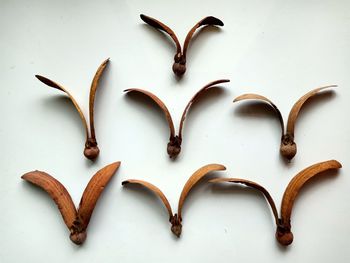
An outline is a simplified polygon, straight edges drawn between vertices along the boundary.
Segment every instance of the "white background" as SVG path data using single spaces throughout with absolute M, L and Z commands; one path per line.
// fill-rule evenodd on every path
M 350 208 L 349 148 L 350 72 L 350 1 L 277 1 L 159 1 L 0 1 L 0 72 L 1 120 L 0 133 L 2 140 L 0 198 L 0 262 L 270 262 L 349 262 Z M 285 187 L 295 174 L 310 164 L 336 158 L 344 165 L 340 172 L 331 172 L 307 185 L 298 197 L 292 215 L 293 244 L 286 249 L 279 246 L 274 237 L 275 229 L 272 213 L 264 198 L 255 191 L 238 187 L 219 187 L 201 183 L 192 191 L 183 208 L 183 233 L 179 240 L 171 233 L 166 210 L 158 199 L 140 187 L 122 188 L 121 181 L 131 178 L 143 179 L 158 186 L 166 194 L 174 210 L 184 183 L 195 170 L 208 163 L 222 163 L 228 170 L 211 176 L 240 177 L 256 181 L 268 189 L 279 207 Z M 69 241 L 69 233 L 54 203 L 45 192 L 21 180 L 20 175 L 35 169 L 46 171 L 64 184 L 77 205 L 89 178 L 103 166 L 118 160 L 123 163 L 101 197 L 90 222 L 87 241 L 80 248 Z M 334 92 L 319 96 L 306 105 L 297 122 L 296 130 L 297 156 L 287 165 L 279 155 L 280 124 L 271 111 L 247 107 L 247 103 L 231 103 L 236 96 L 250 92 L 258 93 L 271 99 L 278 106 L 286 120 L 290 109 L 296 100 L 311 89 L 327 84 L 339 84 Z M 184 107 L 193 94 L 206 83 L 221 78 L 229 78 L 231 82 L 222 86 L 222 91 L 211 93 L 191 109 L 185 124 L 182 151 L 177 161 L 170 161 L 166 152 L 168 129 L 164 116 L 149 101 L 124 95 L 122 90 L 132 87 L 144 88 L 157 94 L 167 105 L 177 127 Z M 78 115 L 64 94 L 39 82 L 33 75 L 40 74 L 56 81 L 68 88 L 87 114 L 90 82 L 99 64 L 107 57 L 112 58 L 97 91 L 95 119 L 97 138 L 102 153 L 94 164 L 83 157 L 84 130 Z M 156 18 L 173 28 L 182 43 L 190 27 L 204 17 L 212 14 L 226 23 L 222 29 L 208 28 L 196 36 L 189 49 L 186 75 L 178 82 L 171 70 L 175 48 L 169 37 L 144 24 L 139 17 L 140 12 Z

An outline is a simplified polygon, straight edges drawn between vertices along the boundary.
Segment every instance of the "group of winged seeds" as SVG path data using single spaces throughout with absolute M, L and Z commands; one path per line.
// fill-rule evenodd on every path
M 70 239 L 76 244 L 81 245 L 85 240 L 87 235 L 86 231 L 95 206 L 101 193 L 119 167 L 121 162 L 116 162 L 106 166 L 97 172 L 90 180 L 83 193 L 78 209 L 75 206 L 70 195 L 64 186 L 57 180 L 45 172 L 34 171 L 24 174 L 21 178 L 43 188 L 51 197 L 57 205 L 70 232 Z M 293 237 L 291 230 L 291 214 L 294 201 L 299 191 L 306 182 L 313 177 L 329 170 L 341 168 L 341 164 L 335 160 L 330 160 L 312 165 L 298 173 L 290 182 L 285 190 L 282 200 L 281 209 L 279 215 L 274 201 L 267 190 L 262 186 L 252 181 L 236 178 L 214 178 L 208 182 L 213 183 L 225 182 L 240 184 L 259 190 L 264 196 L 271 208 L 275 219 L 276 229 L 276 239 L 282 245 L 286 246 L 292 243 Z M 256 94 L 244 94 L 235 98 L 234 102 L 245 100 L 256 100 L 266 103 L 272 107 L 281 124 L 281 138 L 280 153 L 289 161 L 295 156 L 297 149 L 294 139 L 294 130 L 299 111 L 307 100 L 326 88 L 336 87 L 335 84 L 314 89 L 303 96 L 294 104 L 289 114 L 286 131 L 281 113 L 274 103 L 264 96 Z M 72 95 L 61 85 L 45 77 L 39 75 L 35 76 L 43 83 L 66 93 L 78 112 L 85 128 L 86 136 L 84 154 L 86 158 L 93 160 L 97 158 L 100 152 L 96 138 L 94 124 L 94 101 L 99 81 L 109 61 L 107 58 L 98 68 L 91 85 L 89 99 L 89 125 L 80 107 Z M 182 230 L 182 207 L 189 192 L 196 184 L 200 180 L 209 173 L 215 171 L 226 170 L 225 166 L 218 164 L 210 164 L 202 167 L 193 173 L 184 186 L 179 199 L 177 213 L 174 214 L 168 200 L 159 188 L 146 181 L 132 179 L 123 181 L 121 185 L 136 184 L 141 185 L 152 191 L 161 199 L 169 213 L 169 221 L 171 225 L 171 230 L 178 238 Z M 157 104 L 164 113 L 169 126 L 170 134 L 167 146 L 167 152 L 170 158 L 176 158 L 181 149 L 183 125 L 188 111 L 193 103 L 201 97 L 208 90 L 230 80 L 222 79 L 208 83 L 193 96 L 183 111 L 179 126 L 178 134 L 176 135 L 172 118 L 165 104 L 155 95 L 150 92 L 140 89 L 128 89 L 124 92 L 133 92 L 147 96 Z M 191 39 L 196 30 L 202 26 L 224 26 L 223 22 L 215 17 L 209 16 L 201 20 L 191 29 L 187 35 L 182 48 L 175 34 L 169 27 L 157 20 L 145 15 L 140 15 L 141 19 L 146 23 L 155 28 L 164 31 L 169 34 L 176 44 L 176 53 L 174 57 L 173 71 L 179 78 L 186 72 L 186 54 Z

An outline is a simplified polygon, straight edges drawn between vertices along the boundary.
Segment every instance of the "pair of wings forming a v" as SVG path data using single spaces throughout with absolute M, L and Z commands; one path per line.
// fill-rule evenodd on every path
M 90 136 L 95 139 L 94 118 L 94 105 L 95 97 L 98 86 L 99 81 L 109 61 L 109 58 L 102 62 L 102 63 L 97 70 L 91 84 L 89 98 L 89 114 L 90 132 Z M 83 123 L 86 132 L 86 136 L 88 139 L 89 135 L 89 130 L 87 122 L 85 117 L 80 107 L 74 98 L 69 92 L 68 90 L 61 85 L 47 78 L 40 75 L 36 75 L 36 76 L 40 81 L 49 86 L 57 89 L 66 93 L 71 101 L 78 112 Z
M 120 162 L 116 162 L 106 166 L 97 172 L 90 180 L 83 193 L 78 210 L 76 208 L 69 193 L 63 185 L 57 180 L 45 172 L 37 171 L 30 172 L 23 175 L 21 178 L 38 186 L 47 192 L 54 201 L 58 207 L 64 220 L 64 221 L 68 228 L 72 227 L 75 220 L 78 218 L 82 220 L 82 228 L 87 228 L 92 214 L 96 204 L 104 188 L 108 183 L 120 165 Z
M 299 113 L 302 107 L 305 103 L 308 100 L 315 95 L 320 91 L 327 88 L 337 87 L 337 85 L 327 85 L 329 86 L 325 86 L 317 88 L 307 93 L 298 100 L 293 106 L 289 114 L 288 118 L 287 127 L 286 129 L 288 134 L 294 136 L 295 123 Z M 271 105 L 277 114 L 280 122 L 282 134 L 283 137 L 284 133 L 284 122 L 281 113 L 277 107 L 272 101 L 265 97 L 257 94 L 244 94 L 234 99 L 234 102 L 250 99 L 261 100 Z
M 201 179 L 206 175 L 211 172 L 215 171 L 226 170 L 225 166 L 218 164 L 210 164 L 205 166 L 204 166 L 196 171 L 187 181 L 184 186 L 179 199 L 178 206 L 178 215 L 181 221 L 182 217 L 182 208 L 187 196 L 190 191 L 197 183 Z M 169 213 L 169 218 L 173 218 L 173 212 L 171 208 L 170 204 L 168 200 L 164 194 L 159 188 L 152 184 L 145 181 L 139 180 L 131 179 L 122 182 L 123 185 L 129 184 L 139 184 L 145 187 L 153 192 L 161 199 Z
M 160 107 L 164 114 L 168 123 L 169 128 L 170 132 L 170 138 L 171 138 L 175 136 L 175 129 L 173 121 L 170 113 L 164 102 L 155 95 L 153 93 L 140 89 L 128 89 L 123 91 L 128 92 L 136 92 L 141 93 L 152 99 L 156 104 Z M 227 79 L 221 79 L 209 83 L 199 90 L 191 99 L 188 103 L 184 110 L 180 121 L 179 130 L 179 137 L 182 138 L 182 134 L 183 124 L 185 120 L 188 111 L 193 103 L 203 94 L 208 90 L 215 87 L 215 85 L 221 84 L 222 83 L 229 82 L 229 80 Z
M 308 167 L 297 174 L 290 182 L 286 188 L 282 199 L 281 210 L 281 217 L 283 222 L 289 222 L 291 217 L 292 209 L 296 198 L 301 188 L 312 178 L 318 175 L 323 172 L 333 169 L 338 169 L 342 167 L 342 166 L 338 161 L 334 160 L 331 160 L 319 163 L 318 163 Z M 208 181 L 212 183 L 223 182 L 228 182 L 242 184 L 256 189 L 262 193 L 265 197 L 270 205 L 275 218 L 276 224 L 277 226 L 279 219 L 278 214 L 275 203 L 272 198 L 268 191 L 262 186 L 254 182 L 248 180 L 237 178 L 215 178 L 215 179 Z
M 140 16 L 143 21 L 153 27 L 163 31 L 170 35 L 170 36 L 173 40 L 175 43 L 177 51 L 177 54 L 182 53 L 186 59 L 186 55 L 188 47 L 193 35 L 198 28 L 202 26 L 213 25 L 219 26 L 223 26 L 224 25 L 222 21 L 217 18 L 210 16 L 206 17 L 198 22 L 188 33 L 184 42 L 183 49 L 182 51 L 182 49 L 179 41 L 174 31 L 167 26 L 161 22 L 151 17 L 141 14 Z

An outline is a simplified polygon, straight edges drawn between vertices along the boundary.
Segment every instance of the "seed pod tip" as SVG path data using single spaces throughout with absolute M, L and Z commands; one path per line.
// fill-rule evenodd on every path
M 290 245 L 293 241 L 294 237 L 293 238 L 293 233 L 289 231 L 285 232 L 277 230 L 275 235 L 277 240 L 281 245 L 286 246 Z
M 171 229 L 172 233 L 176 235 L 179 238 L 182 232 L 182 227 L 181 220 L 176 213 L 175 215 L 170 218 L 170 223 L 172 224 Z
M 122 184 L 123 186 L 129 183 L 129 181 L 127 180 L 123 181 Z
M 81 231 L 83 232 L 72 232 L 70 235 L 70 239 L 74 244 L 79 245 L 83 244 L 85 241 L 87 236 L 86 231 Z

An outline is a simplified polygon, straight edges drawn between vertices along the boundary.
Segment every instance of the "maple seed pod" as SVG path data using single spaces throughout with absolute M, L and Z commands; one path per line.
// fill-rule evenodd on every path
M 84 243 L 86 239 L 87 235 L 85 230 L 84 232 L 72 232 L 70 235 L 70 240 L 74 243 L 78 245 L 80 245 Z
M 143 186 L 150 190 L 160 198 L 165 206 L 168 212 L 169 217 L 169 221 L 171 224 L 171 232 L 179 238 L 182 232 L 182 208 L 187 196 L 192 188 L 206 175 L 211 172 L 218 171 L 226 170 L 225 166 L 218 164 L 211 164 L 204 166 L 199 169 L 195 172 L 193 174 L 187 181 L 184 186 L 179 199 L 178 204 L 178 213 L 173 214 L 172 209 L 168 200 L 164 194 L 159 188 L 152 184 L 148 182 L 140 180 L 132 179 L 127 180 L 122 182 L 123 186 L 130 184 L 138 184 Z
M 340 169 L 342 166 L 338 161 L 334 160 L 328 160 L 330 161 L 321 162 L 310 166 L 300 172 L 291 180 L 286 188 L 282 199 L 280 217 L 278 214 L 275 203 L 268 191 L 262 186 L 255 182 L 243 179 L 237 178 L 216 178 L 208 181 L 212 183 L 227 182 L 238 184 L 242 184 L 249 187 L 256 189 L 262 193 L 269 204 L 273 213 L 275 221 L 276 227 L 276 231 L 275 236 L 280 245 L 286 246 L 290 245 L 293 241 L 293 234 L 291 231 L 291 216 L 294 202 L 301 188 L 312 178 L 321 174 L 326 171 Z
M 188 33 L 184 42 L 183 47 L 181 47 L 180 43 L 174 31 L 167 26 L 161 22 L 151 17 L 141 14 L 140 17 L 144 22 L 153 27 L 157 29 L 167 33 L 173 40 L 176 46 L 176 53 L 174 57 L 174 63 L 172 67 L 174 73 L 180 78 L 186 71 L 186 56 L 188 47 L 191 40 L 196 30 L 202 26 L 224 26 L 223 22 L 219 19 L 212 16 L 208 16 L 199 21 Z
M 281 140 L 280 153 L 281 151 L 282 156 L 289 160 L 290 160 L 295 156 L 297 152 L 297 148 L 296 144 L 293 139 L 291 135 L 286 134 L 285 136 L 284 134 Z
M 178 135 L 175 134 L 175 129 L 174 124 L 172 118 L 168 109 L 162 100 L 160 100 L 157 96 L 150 92 L 145 90 L 139 89 L 128 89 L 123 92 L 135 92 L 138 94 L 142 94 L 146 96 L 155 102 L 163 112 L 166 118 L 169 128 L 170 133 L 169 140 L 167 147 L 167 152 L 170 158 L 175 159 L 179 154 L 181 152 L 182 136 L 183 127 L 186 116 L 193 103 L 199 99 L 204 93 L 213 88 L 217 88 L 216 85 L 230 81 L 227 79 L 220 79 L 222 80 L 217 80 L 209 83 L 199 90 L 191 99 L 188 103 L 183 112 L 180 122 Z
M 172 224 L 171 229 L 172 233 L 176 235 L 179 238 L 181 234 L 182 230 L 182 225 L 180 220 L 177 214 L 175 214 L 172 218 L 171 216 L 170 223 Z
M 183 55 L 179 54 L 176 54 L 174 58 L 174 63 L 172 68 L 174 73 L 178 76 L 182 76 L 185 73 L 186 69 L 186 60 Z
M 281 113 L 277 107 L 272 101 L 265 97 L 257 94 L 244 94 L 239 96 L 235 98 L 233 102 L 250 99 L 259 100 L 271 106 L 276 114 L 280 122 L 281 130 L 281 135 L 280 152 L 283 157 L 290 161 L 292 159 L 293 159 L 297 152 L 297 148 L 296 144 L 294 140 L 294 134 L 295 124 L 300 111 L 302 107 L 305 103 L 307 101 L 315 95 L 316 95 L 322 90 L 328 88 L 337 87 L 337 85 L 331 85 L 327 86 L 321 87 L 310 91 L 303 96 L 295 103 L 290 111 L 287 124 L 286 131 L 285 130 L 283 117 L 282 117 Z
M 186 65 L 184 64 L 182 64 L 174 62 L 173 67 L 172 66 L 173 71 L 177 76 L 181 76 L 185 73 L 186 69 Z
M 167 152 L 170 158 L 176 158 L 180 152 L 181 150 L 181 144 L 182 140 L 177 136 L 173 137 L 175 138 L 171 138 L 167 146 Z
M 86 135 L 85 147 L 83 152 L 85 157 L 91 160 L 97 159 L 100 151 L 97 145 L 94 124 L 94 109 L 95 97 L 98 86 L 99 81 L 109 61 L 109 58 L 102 62 L 102 63 L 97 70 L 91 84 L 89 98 L 89 126 L 83 113 L 80 107 L 72 95 L 68 91 L 68 90 L 61 85 L 47 78 L 40 75 L 35 75 L 37 79 L 48 86 L 52 87 L 66 93 L 73 104 L 75 108 L 79 114 L 84 126 Z
M 116 162 L 106 166 L 97 172 L 90 180 L 84 191 L 77 210 L 70 195 L 64 186 L 57 180 L 45 172 L 37 171 L 28 172 L 21 177 L 22 179 L 34 184 L 46 191 L 55 202 L 62 216 L 64 221 L 70 232 L 70 240 L 77 245 L 81 245 L 86 240 L 87 234 L 87 230 L 93 211 L 102 192 L 119 167 L 121 162 Z
M 89 138 L 85 145 L 84 154 L 85 157 L 91 160 L 92 160 L 96 159 L 99 154 L 100 151 L 97 145 L 97 142 L 90 139 Z
M 282 226 L 277 226 L 276 232 L 275 236 L 277 240 L 281 245 L 286 246 L 290 245 L 293 241 L 293 234 L 290 230 L 290 227 L 289 229 Z

